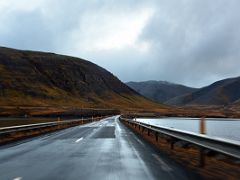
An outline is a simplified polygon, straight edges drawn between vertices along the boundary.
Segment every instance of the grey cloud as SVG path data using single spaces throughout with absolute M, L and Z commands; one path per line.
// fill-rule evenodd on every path
M 141 37 L 153 43 L 153 53 L 155 53 L 154 63 L 147 65 L 153 69 L 156 69 L 157 65 L 160 71 L 153 71 L 156 78 L 169 80 L 195 86 L 202 86 L 213 81 L 230 76 L 236 76 L 240 75 L 236 67 L 240 65 L 240 56 L 238 48 L 240 44 L 240 25 L 240 16 L 237 14 L 240 3 L 236 1 L 214 1 L 185 1 L 185 3 L 181 3 L 175 1 L 176 8 L 165 2 L 164 4 L 159 3 L 159 9 L 152 20 L 145 29 Z
M 220 79 L 233 76 L 239 76 L 240 56 L 240 16 L 239 12 L 240 2 L 237 0 L 217 0 L 213 1 L 205 0 L 198 0 L 194 1 L 190 0 L 174 0 L 170 1 L 166 0 L 152 0 L 148 1 L 138 0 L 125 0 L 121 1 L 113 0 L 106 0 L 100 1 L 96 0 L 82 1 L 54 0 L 44 1 L 40 7 L 31 11 L 17 10 L 10 12 L 6 11 L 0 19 L 0 24 L 5 26 L 0 29 L 0 45 L 7 46 L 23 49 L 28 49 L 49 51 L 82 57 L 90 60 L 106 68 L 111 71 L 123 81 L 139 81 L 151 79 L 173 81 L 171 82 L 181 83 L 192 86 L 203 86 Z M 146 53 L 140 53 L 133 48 L 126 47 L 120 50 L 107 50 L 91 52 L 76 48 L 90 38 L 95 38 L 96 34 L 89 33 L 87 38 L 83 36 L 90 30 L 89 24 L 97 25 L 93 27 L 97 32 L 99 24 L 105 18 L 107 22 L 109 16 L 121 15 L 127 17 L 133 11 L 141 13 L 140 9 L 146 7 L 152 8 L 154 12 L 150 19 L 146 22 L 145 26 L 135 43 L 139 43 L 146 42 L 151 46 Z
M 13 17 L 9 17 L 7 24 L 8 26 L 8 30 L 1 34 L 0 39 L 1 45 L 7 45 L 7 46 L 19 48 L 24 49 L 31 49 L 48 50 L 52 50 L 53 48 L 52 34 L 48 29 L 46 25 L 39 12 L 29 12 L 25 13 L 16 13 Z

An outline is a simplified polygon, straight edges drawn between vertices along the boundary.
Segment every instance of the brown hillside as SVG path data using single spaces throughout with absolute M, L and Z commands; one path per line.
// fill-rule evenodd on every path
M 1 47 L 0 50 L 0 106 L 63 106 L 86 107 L 115 108 L 160 108 L 163 106 L 152 102 L 143 97 L 120 81 L 118 78 L 106 70 L 88 61 L 82 59 L 50 53 L 27 51 L 23 51 Z

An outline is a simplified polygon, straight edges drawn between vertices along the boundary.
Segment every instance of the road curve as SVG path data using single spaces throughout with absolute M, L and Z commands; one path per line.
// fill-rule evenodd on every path
M 0 180 L 49 180 L 89 180 L 118 180 L 130 180 L 135 179 L 139 180 L 156 179 L 167 179 L 165 180 L 175 179 L 179 180 L 184 179 L 201 179 L 183 166 L 175 162 L 163 154 L 154 147 L 147 143 L 118 121 L 117 117 L 111 117 L 100 121 L 55 132 L 36 137 L 2 146 L 0 146 Z

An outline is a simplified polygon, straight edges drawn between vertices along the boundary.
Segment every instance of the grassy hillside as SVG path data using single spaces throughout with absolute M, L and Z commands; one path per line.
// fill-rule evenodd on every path
M 147 99 L 128 87 L 112 74 L 106 70 L 88 61 L 82 59 L 50 53 L 27 51 L 23 51 L 1 47 L 0 50 L 0 106 L 61 106 L 84 107 L 109 108 L 161 108 L 162 106 Z

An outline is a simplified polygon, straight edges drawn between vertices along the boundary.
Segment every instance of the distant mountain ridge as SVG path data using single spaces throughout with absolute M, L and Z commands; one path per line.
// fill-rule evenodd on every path
M 208 86 L 202 88 L 198 90 L 191 93 L 174 98 L 166 102 L 168 103 L 166 104 L 175 105 L 224 105 L 239 104 L 240 100 L 240 77 L 235 77 L 237 78 L 230 78 L 218 81 Z
M 95 64 L 85 60 L 78 58 L 50 53 L 17 50 L 3 47 L 0 47 L 0 106 L 52 106 L 59 105 L 63 106 L 96 107 L 109 107 L 113 108 L 124 107 L 134 108 L 151 107 L 159 107 L 161 106 L 145 98 L 127 86 L 111 73 Z
M 129 86 L 141 94 L 151 99 L 168 105 L 181 106 L 213 106 L 211 105 L 218 106 L 226 106 L 231 105 L 236 106 L 240 106 L 240 76 L 235 78 L 230 78 L 218 81 L 208 86 L 201 88 L 197 89 L 175 84 L 162 81 L 156 81 L 134 82 L 130 82 L 126 84 Z
M 194 91 L 198 89 L 172 83 L 165 81 L 144 81 L 142 82 L 127 82 L 126 84 L 133 89 L 144 96 L 150 99 L 160 103 L 164 103 L 171 99 L 181 95 L 189 93 Z

